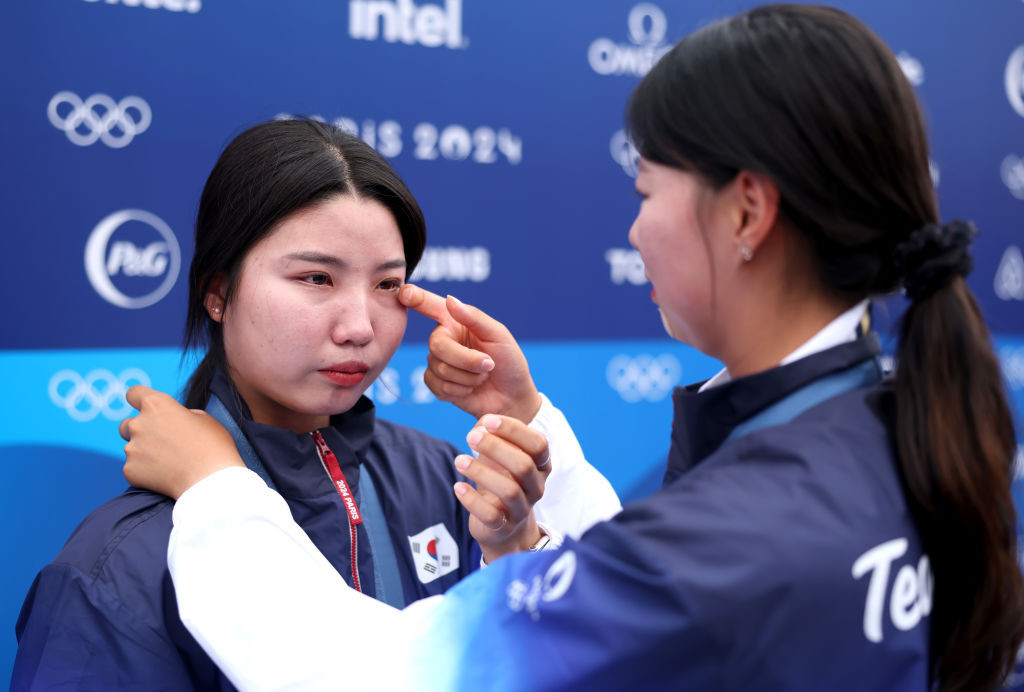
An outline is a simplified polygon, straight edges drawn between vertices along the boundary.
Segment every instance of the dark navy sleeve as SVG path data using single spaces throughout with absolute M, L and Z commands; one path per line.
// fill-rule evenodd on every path
M 165 497 L 133 489 L 100 506 L 82 521 L 53 562 L 42 569 L 28 592 L 15 628 L 19 643 L 11 681 L 11 690 L 73 689 L 78 690 L 215 690 L 234 689 L 183 625 L 177 613 L 177 599 L 165 561 L 171 526 L 171 502 Z
M 172 690 L 193 689 L 180 656 L 171 641 L 148 625 L 145 618 L 70 565 L 49 565 L 37 577 L 26 599 L 16 627 L 19 643 L 11 683 L 11 690 L 49 690 L 58 689 L 91 690 Z

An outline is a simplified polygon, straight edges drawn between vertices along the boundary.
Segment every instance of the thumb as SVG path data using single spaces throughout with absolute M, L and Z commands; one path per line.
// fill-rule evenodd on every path
M 125 395 L 126 400 L 131 406 L 137 410 L 141 410 L 144 401 L 151 397 L 162 397 L 171 398 L 162 392 L 153 389 L 144 385 L 135 385 L 128 389 Z
M 453 296 L 448 294 L 445 304 L 449 315 L 457 322 L 465 327 L 476 337 L 482 341 L 493 342 L 514 342 L 512 335 L 504 325 L 481 310 L 477 308 L 463 303 Z

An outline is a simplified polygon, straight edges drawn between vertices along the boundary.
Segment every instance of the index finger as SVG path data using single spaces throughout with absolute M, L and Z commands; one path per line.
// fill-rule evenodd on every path
M 444 326 L 454 326 L 454 321 L 446 308 L 446 299 L 438 295 L 413 284 L 405 284 L 400 290 L 398 295 L 400 303 L 418 313 L 435 321 Z

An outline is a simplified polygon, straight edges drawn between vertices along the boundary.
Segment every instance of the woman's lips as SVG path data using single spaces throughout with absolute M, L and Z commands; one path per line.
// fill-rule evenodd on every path
M 339 386 L 350 387 L 358 385 L 363 381 L 369 368 L 367 364 L 356 361 L 351 361 L 343 363 L 332 365 L 319 371 L 327 380 Z

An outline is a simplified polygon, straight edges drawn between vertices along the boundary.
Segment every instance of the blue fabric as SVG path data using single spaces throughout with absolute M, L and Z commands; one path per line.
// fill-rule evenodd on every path
M 735 427 L 725 440 L 728 442 L 761 428 L 787 423 L 801 413 L 814 406 L 838 395 L 877 383 L 882 379 L 881 368 L 875 359 L 871 358 L 847 370 L 828 375 L 801 388 Z
M 362 501 L 360 508 L 368 534 L 375 568 L 374 572 L 376 599 L 398 608 L 404 608 L 406 603 L 402 587 L 401 578 L 393 546 L 388 531 L 387 523 L 372 478 L 372 472 L 363 474 L 360 488 Z
M 644 689 L 779 691 L 929 690 L 927 586 L 917 579 L 928 572 L 920 541 L 904 496 L 890 432 L 892 404 L 886 382 L 858 386 L 809 406 L 786 421 L 758 428 L 722 444 L 739 425 L 794 393 L 838 373 L 872 368 L 878 344 L 865 338 L 757 376 L 735 380 L 716 392 L 679 391 L 672 434 L 676 477 L 650 498 L 627 506 L 619 515 L 554 551 L 506 557 L 452 588 L 433 615 L 430 643 L 416 660 L 416 675 L 443 689 L 535 690 Z
M 241 458 L 248 468 L 260 476 L 271 489 L 276 489 L 274 484 L 263 464 L 234 419 L 220 400 L 215 394 L 211 394 L 205 410 L 226 428 L 231 435 Z
M 719 448 L 736 427 L 789 394 L 821 378 L 846 369 L 869 358 L 876 358 L 881 350 L 876 334 L 869 333 L 853 341 L 773 369 L 731 381 L 703 392 L 699 390 L 703 382 L 677 389 L 673 396 L 674 416 L 667 466 L 663 485 L 667 485 Z
M 10 689 L 145 690 L 234 689 L 182 625 L 166 561 L 173 503 L 169 498 L 137 489 L 131 489 L 94 510 L 77 528 L 54 561 L 39 572 L 26 598 L 15 628 L 19 642 Z M 332 418 L 330 427 L 320 430 L 339 462 L 362 509 L 368 505 L 366 478 L 373 474 L 375 496 L 387 521 L 368 521 L 390 533 L 390 558 L 398 567 L 398 585 L 392 577 L 381 578 L 388 599 L 400 598 L 407 602 L 444 592 L 479 565 L 479 550 L 468 531 L 468 517 L 450 489 L 457 479 L 452 462 L 458 451 L 454 446 L 410 428 L 376 419 L 373 403 L 363 397 L 350 412 Z M 319 461 L 312 437 L 255 423 L 223 373 L 218 373 L 211 389 L 263 467 L 270 482 L 285 499 L 296 521 L 346 581 L 351 582 L 351 546 L 347 515 L 335 487 Z M 456 570 L 426 583 L 412 553 L 410 537 L 440 525 L 452 536 L 459 562 Z M 358 568 L 364 592 L 375 596 L 379 560 L 389 552 L 384 548 L 372 552 L 366 522 L 357 529 Z

